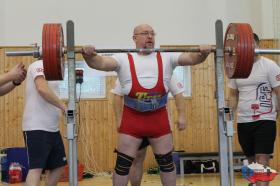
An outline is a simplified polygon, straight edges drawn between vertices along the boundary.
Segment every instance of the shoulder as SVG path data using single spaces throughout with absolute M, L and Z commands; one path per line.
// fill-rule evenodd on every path
M 39 69 L 43 70 L 43 61 L 42 60 L 38 60 L 33 62 L 29 65 L 29 67 L 27 68 L 32 69 Z
M 272 60 L 268 58 L 262 56 L 262 58 L 261 56 L 259 60 L 258 61 L 259 63 L 264 65 L 265 66 L 269 66 L 267 65 L 272 66 L 278 66 L 275 61 Z
M 128 54 L 126 53 L 115 53 L 117 54 L 113 54 L 111 57 L 117 60 L 122 59 L 124 59 L 128 58 Z
M 43 68 L 43 61 L 42 60 L 38 60 L 33 62 L 29 65 L 29 68 L 36 68 L 40 67 Z
M 28 68 L 29 73 L 32 73 L 34 76 L 39 75 L 43 75 L 44 71 L 43 65 L 43 61 L 41 60 L 37 60 L 39 61 L 36 61 L 30 64 Z

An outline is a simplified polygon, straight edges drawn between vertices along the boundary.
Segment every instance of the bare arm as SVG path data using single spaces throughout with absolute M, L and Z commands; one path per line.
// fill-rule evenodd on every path
M 8 93 L 13 90 L 16 86 L 12 83 L 12 81 L 9 82 L 1 86 L 0 87 L 0 96 L 2 96 Z
M 237 108 L 238 100 L 239 93 L 237 89 L 235 89 L 229 88 L 229 105 L 228 105 L 232 110 L 233 111 L 235 112 Z
M 107 71 L 111 71 L 115 70 L 118 66 L 118 65 L 117 61 L 113 58 L 112 57 L 96 55 L 98 54 L 95 51 L 95 47 L 93 46 L 85 46 L 84 48 L 83 46 L 82 53 L 83 57 L 88 65 L 90 67 L 98 70 Z
M 14 89 L 16 85 L 20 85 L 22 81 L 24 81 L 26 77 L 26 69 L 25 71 L 24 66 L 21 62 L 20 64 L 15 65 L 10 71 L 4 74 L 0 75 L 0 96 L 2 96 L 6 94 Z
M 12 81 L 16 81 L 14 82 L 20 83 L 25 80 L 26 74 L 26 69 L 25 71 L 24 66 L 21 62 L 20 64 L 15 65 L 10 71 L 4 74 L 1 74 L 0 77 L 0 86 L 4 85 L 9 82 Z
M 178 115 L 178 118 L 176 122 L 178 130 L 180 130 L 180 131 L 185 129 L 186 127 L 186 110 L 184 96 L 183 98 L 183 93 L 179 93 L 174 96 L 175 100 L 175 103 Z
M 11 73 L 9 71 L 8 73 L 2 74 L 0 76 L 0 86 L 3 86 L 9 82 L 13 80 L 13 77 Z
M 277 106 L 276 104 L 277 112 L 277 117 L 279 117 L 280 115 L 280 86 L 276 86 L 278 87 L 274 87 L 273 90 L 275 92 L 277 100 Z
M 116 119 L 117 127 L 118 129 L 120 126 L 121 120 L 123 109 L 123 104 L 124 106 L 123 100 L 123 96 L 122 96 L 115 94 L 113 96 L 113 107 Z
M 57 96 L 50 88 L 48 85 L 48 83 L 43 76 L 39 76 L 37 77 L 36 77 L 34 81 L 35 81 L 36 88 L 40 95 L 49 103 L 55 106 L 65 112 L 66 111 L 66 107 L 65 105 Z
M 202 63 L 208 56 L 211 51 L 212 47 L 209 45 L 200 45 L 200 53 L 182 53 L 179 57 L 179 64 L 183 66 L 190 65 L 194 65 Z

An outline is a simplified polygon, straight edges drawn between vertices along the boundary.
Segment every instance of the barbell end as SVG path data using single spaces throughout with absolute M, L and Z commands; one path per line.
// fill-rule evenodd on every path
M 26 51 L 9 51 L 5 52 L 6 56 L 33 56 L 35 58 L 40 58 L 42 55 L 42 50 L 41 52 L 40 47 L 36 46 L 35 46 L 34 50 Z
M 255 54 L 280 54 L 280 49 L 267 49 L 255 48 Z
M 38 56 L 37 51 L 8 51 L 4 53 L 7 55 L 5 56 L 37 56 L 37 54 Z

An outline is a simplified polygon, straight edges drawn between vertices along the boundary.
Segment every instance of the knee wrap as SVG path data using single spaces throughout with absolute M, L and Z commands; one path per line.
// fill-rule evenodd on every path
M 160 171 L 165 172 L 171 172 L 175 169 L 172 157 L 172 152 L 170 152 L 168 153 L 163 155 L 155 154 L 155 158 L 157 161 L 160 168 Z
M 115 172 L 119 175 L 123 175 L 124 176 L 129 174 L 129 170 L 132 164 L 134 158 L 131 157 L 125 154 L 121 153 L 117 151 L 117 159 L 115 168 Z

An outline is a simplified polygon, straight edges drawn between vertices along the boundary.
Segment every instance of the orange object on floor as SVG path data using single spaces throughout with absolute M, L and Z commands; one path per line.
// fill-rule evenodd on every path
M 64 168 L 64 170 L 63 175 L 62 173 L 60 180 L 58 181 L 63 182 L 68 182 L 69 180 L 69 167 L 67 164 Z M 84 180 L 83 179 L 84 165 L 79 163 L 78 166 L 78 173 L 77 171 L 78 177 L 78 181 Z

